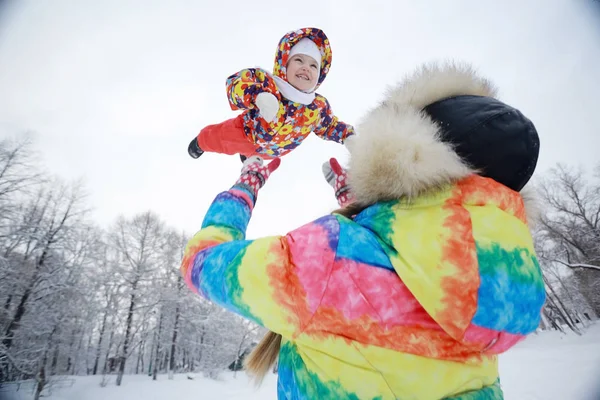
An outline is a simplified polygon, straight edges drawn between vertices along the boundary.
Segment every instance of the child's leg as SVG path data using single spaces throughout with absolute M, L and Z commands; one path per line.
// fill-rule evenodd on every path
M 243 122 L 243 114 L 238 115 L 240 116 L 225 121 L 221 123 L 207 126 L 201 130 L 197 137 L 198 144 L 203 151 L 208 152 L 212 152 L 231 155 L 240 154 L 247 156 L 255 155 L 255 146 L 244 133 Z

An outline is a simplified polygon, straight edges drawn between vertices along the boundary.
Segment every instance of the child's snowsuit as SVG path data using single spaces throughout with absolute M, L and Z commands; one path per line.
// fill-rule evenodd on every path
M 221 123 L 207 126 L 197 136 L 198 144 L 203 151 L 227 154 L 258 155 L 266 159 L 280 157 L 295 149 L 312 132 L 323 139 L 342 143 L 355 132 L 353 127 L 341 121 L 334 115 L 326 98 L 316 93 L 314 99 L 309 105 L 294 102 L 282 96 L 272 76 L 261 68 L 247 68 L 227 78 L 227 95 L 232 110 L 245 110 L 241 115 Z M 291 49 L 301 38 L 309 38 L 321 49 L 322 59 L 316 90 L 324 80 L 330 68 L 332 57 L 329 41 L 321 30 L 313 28 L 305 28 L 286 34 L 281 40 L 278 46 L 273 73 L 281 79 L 286 79 L 286 67 Z M 264 120 L 255 106 L 256 96 L 262 92 L 268 92 L 276 96 L 280 102 L 280 108 L 275 121 L 270 123 Z

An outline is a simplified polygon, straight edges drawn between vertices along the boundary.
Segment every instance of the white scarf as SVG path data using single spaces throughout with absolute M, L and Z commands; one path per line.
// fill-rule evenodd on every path
M 302 104 L 307 105 L 311 104 L 315 98 L 315 93 L 313 92 L 309 93 L 303 92 L 297 89 L 285 80 L 277 76 L 273 75 L 277 87 L 282 96 L 293 102 Z

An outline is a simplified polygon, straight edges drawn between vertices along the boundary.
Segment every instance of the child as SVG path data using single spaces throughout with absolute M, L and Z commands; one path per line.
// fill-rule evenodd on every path
M 188 152 L 192 158 L 199 158 L 205 151 L 232 155 L 239 153 L 243 161 L 247 156 L 258 155 L 265 159 L 277 158 L 291 152 L 312 132 L 323 139 L 343 143 L 354 133 L 353 127 L 340 121 L 333 113 L 327 99 L 315 92 L 325 79 L 331 64 L 331 51 L 329 40 L 321 30 L 314 28 L 305 28 L 286 34 L 279 42 L 272 76 L 260 68 L 251 68 L 245 69 L 227 78 L 227 95 L 232 110 L 245 110 L 242 114 L 218 124 L 207 126 L 189 143 Z
M 244 361 L 249 371 L 261 379 L 278 358 L 278 399 L 360 399 L 501 400 L 503 396 L 499 378 L 498 357 L 537 329 L 546 295 L 528 222 L 535 219 L 523 190 L 535 170 L 539 152 L 539 138 L 533 123 L 519 111 L 497 99 L 495 87 L 468 68 L 450 66 L 422 68 L 388 93 L 384 102 L 367 113 L 349 147 L 349 167 L 347 172 L 333 159 L 322 168 L 342 208 L 284 234 L 247 240 L 246 232 L 259 191 L 279 165 L 280 158 L 265 165 L 249 157 L 236 184 L 216 197 L 199 231 L 187 246 L 180 269 L 189 288 L 219 305 L 271 330 Z

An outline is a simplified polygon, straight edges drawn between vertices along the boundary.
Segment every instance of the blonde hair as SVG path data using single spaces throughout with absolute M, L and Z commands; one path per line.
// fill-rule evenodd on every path
M 256 384 L 260 385 L 269 371 L 277 361 L 281 345 L 282 335 L 269 331 L 261 340 L 249 355 L 244 359 L 244 366 L 246 370 L 253 378 Z

